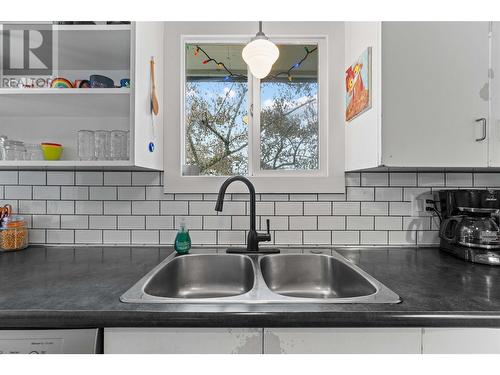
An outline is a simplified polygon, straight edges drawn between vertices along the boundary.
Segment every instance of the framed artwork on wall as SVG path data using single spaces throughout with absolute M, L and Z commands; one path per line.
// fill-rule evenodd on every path
M 367 47 L 355 62 L 347 69 L 345 74 L 346 90 L 345 100 L 346 102 L 346 121 L 350 121 L 364 112 L 371 108 L 371 61 L 372 47 Z

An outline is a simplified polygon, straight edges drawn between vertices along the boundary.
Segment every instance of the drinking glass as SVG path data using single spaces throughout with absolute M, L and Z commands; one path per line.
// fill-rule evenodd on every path
M 120 130 L 114 130 L 110 132 L 110 158 L 113 160 L 123 160 L 127 159 L 127 132 Z
M 95 156 L 96 160 L 110 160 L 110 132 L 103 130 L 98 130 L 94 132 L 95 142 Z
M 94 132 L 89 130 L 79 130 L 78 133 L 78 154 L 79 160 L 95 160 L 95 141 Z

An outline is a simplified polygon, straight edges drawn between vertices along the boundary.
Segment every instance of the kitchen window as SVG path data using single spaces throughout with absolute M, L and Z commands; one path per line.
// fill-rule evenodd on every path
M 321 138 L 318 94 L 319 62 L 319 43 L 306 43 L 286 41 L 277 44 L 281 54 L 269 75 L 261 81 L 252 76 L 241 56 L 245 44 L 213 43 L 185 43 L 184 130 L 182 175 L 220 176 L 243 175 L 251 176 L 268 175 L 300 175 L 305 173 L 318 174 L 322 172 L 320 154 L 326 152 L 319 147 Z
M 332 183 L 331 150 L 328 145 L 332 134 L 329 128 L 328 67 L 327 37 L 270 37 L 280 50 L 280 55 L 268 76 L 261 80 L 252 76 L 242 57 L 242 50 L 251 37 L 192 37 L 181 35 L 180 40 L 181 53 L 180 70 L 180 121 L 178 145 L 167 134 L 165 192 L 215 192 L 226 177 L 236 175 L 243 175 L 250 178 L 259 192 L 306 192 L 312 189 L 313 181 L 322 181 L 325 187 L 317 187 L 316 191 L 336 192 L 338 184 Z M 169 149 L 178 150 L 177 165 L 169 161 Z M 174 171 L 167 168 L 169 164 L 173 166 Z

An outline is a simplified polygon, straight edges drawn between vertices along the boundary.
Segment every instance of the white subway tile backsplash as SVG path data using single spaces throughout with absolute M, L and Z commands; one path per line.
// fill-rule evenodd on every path
M 370 187 L 348 187 L 346 188 L 347 194 L 347 200 L 350 201 L 373 201 L 374 199 L 374 188 Z
M 75 202 L 73 201 L 51 200 L 50 200 L 46 202 L 46 213 L 49 214 L 67 214 L 69 215 L 74 214 L 75 206 Z M 33 202 L 38 202 L 43 203 L 43 201 L 35 201 Z M 34 213 L 36 212 L 32 212 L 30 213 Z
M 387 231 L 361 231 L 360 236 L 360 243 L 363 245 L 383 245 L 388 243 L 388 240 Z
M 417 234 L 417 244 L 420 245 L 434 245 L 439 244 L 440 240 L 438 231 L 418 231 Z
M 141 171 L 137 172 L 132 172 L 132 185 L 137 186 L 159 186 L 160 184 L 160 172 L 152 171 Z
M 46 208 L 48 204 L 44 201 L 40 201 L 21 200 L 19 203 L 17 210 L 18 210 L 20 214 L 45 214 L 47 213 Z M 0 203 L 0 205 L 4 204 L 6 203 Z M 51 213 L 53 212 L 48 212 Z
M 75 230 L 74 234 L 75 238 L 75 243 L 80 244 L 97 244 L 102 243 L 102 231 L 100 230 Z
M 163 186 L 147 186 L 146 189 L 146 200 L 173 200 L 174 198 L 174 194 L 166 194 L 165 195 Z
M 245 243 L 246 240 L 245 235 L 245 231 L 232 231 L 220 230 L 222 231 L 218 231 L 218 244 L 226 245 L 235 244 L 241 244 Z
M 197 229 L 203 229 L 202 225 L 203 217 L 201 216 L 175 216 L 174 224 L 176 229 L 180 228 L 181 223 L 184 222 L 188 230 Z
M 75 173 L 72 171 L 47 171 L 47 185 L 60 185 L 58 186 L 67 185 L 74 185 L 75 181 Z
M 372 230 L 374 227 L 374 217 L 364 216 L 348 216 L 347 219 L 347 230 Z
M 211 201 L 192 201 L 190 202 L 189 203 L 189 211 L 190 215 L 216 215 L 218 211 L 215 211 L 215 203 Z M 225 206 L 224 204 L 224 210 L 226 207 Z
M 388 202 L 361 202 L 361 215 L 376 216 L 387 216 L 388 214 Z
M 145 187 L 118 187 L 118 200 L 145 200 Z
M 366 172 L 368 173 L 362 173 L 361 178 L 361 186 L 387 186 L 388 182 L 389 174 L 384 172 L 385 173 L 380 173 L 376 172 L 372 173 Z
M 48 230 L 46 231 L 47 243 L 52 244 L 70 244 L 74 243 L 74 231 L 72 230 Z
M 145 229 L 146 225 L 145 224 L 145 217 L 143 216 L 130 216 L 126 215 L 128 216 L 118 216 L 117 221 L 118 225 L 118 229 Z
M 375 200 L 378 201 L 401 201 L 403 194 L 403 190 L 402 188 L 394 187 L 389 187 L 381 188 L 383 187 L 379 187 L 375 188 Z
M 303 242 L 302 235 L 302 231 L 275 231 L 274 234 L 274 243 L 277 244 L 302 244 Z
M 56 215 L 33 215 L 32 218 L 32 227 L 35 228 L 60 228 L 60 216 Z
M 319 216 L 324 215 L 331 215 L 332 211 L 332 203 L 330 202 L 304 202 L 304 215 L 315 215 Z
M 280 216 L 260 216 L 260 228 L 257 224 L 259 230 L 266 231 L 266 220 L 269 219 L 270 221 L 270 231 L 277 230 L 289 230 L 289 220 L 296 217 Z M 246 217 L 246 220 L 242 220 L 243 224 L 240 228 L 235 228 L 233 220 L 233 229 L 249 229 L 249 224 L 248 217 Z
M 340 215 L 344 216 L 347 215 L 359 215 L 360 213 L 360 202 L 333 202 L 333 215 Z
M 446 173 L 446 186 L 459 187 L 469 187 L 473 186 L 473 174 L 471 173 Z
M 88 221 L 89 221 L 88 216 L 84 215 L 62 215 L 60 219 L 60 225 L 61 229 L 88 229 L 89 226 Z
M 46 185 L 47 181 L 46 176 L 47 178 L 46 172 L 44 171 L 19 171 L 19 184 L 22 185 Z
M 30 244 L 45 244 L 46 242 L 46 231 L 42 229 L 30 229 L 29 234 L 29 240 Z
M 195 231 L 190 231 L 190 235 L 192 243 L 192 244 L 197 245 L 213 245 L 217 244 L 217 233 L 216 231 L 198 230 L 193 230 Z M 163 234 L 163 241 L 168 240 L 168 235 Z M 172 240 L 167 242 L 172 244 L 174 240 L 173 238 Z
M 411 214 L 411 202 L 389 202 L 389 215 L 394 216 L 410 216 Z
M 332 244 L 337 245 L 355 245 L 359 244 L 360 238 L 359 232 L 357 231 L 332 231 Z
M 32 228 L 33 243 L 64 244 L 157 244 L 172 245 L 181 220 L 186 222 L 194 245 L 244 245 L 249 227 L 249 194 L 226 194 L 223 213 L 218 213 L 214 210 L 217 193 L 193 194 L 164 194 L 162 184 L 163 174 L 155 171 L 23 171 L 0 171 L 0 204 L 12 203 L 14 210 L 26 217 Z M 272 245 L 366 245 L 379 244 L 428 246 L 437 244 L 439 223 L 429 216 L 411 217 L 411 200 L 420 195 L 444 186 L 461 188 L 473 185 L 479 188 L 500 186 L 499 173 L 445 172 L 355 172 L 347 174 L 345 193 L 295 194 L 256 194 L 256 230 L 265 231 L 268 217 L 271 222 Z
M 388 217 L 375 217 L 375 230 L 402 230 L 402 217 L 392 216 Z
M 348 186 L 360 186 L 361 184 L 361 173 L 357 172 L 349 172 L 345 174 L 345 185 Z
M 303 202 L 276 202 L 275 205 L 275 211 L 276 215 L 286 215 L 288 216 L 303 215 Z
M 18 183 L 18 171 L 0 171 L 0 185 L 17 185 Z
M 4 187 L 4 199 L 32 199 L 32 186 L 18 186 L 20 185 L 12 186 L 9 185 Z
M 316 230 L 317 228 L 317 224 L 318 218 L 315 216 L 292 216 L 289 220 L 289 229 L 292 230 Z M 279 229 L 274 227 L 273 227 L 273 229 Z
M 160 211 L 160 203 L 157 201 L 132 201 L 132 215 L 159 215 Z
M 130 244 L 131 242 L 131 232 L 127 230 L 104 230 L 103 233 L 103 243 L 108 244 Z
M 343 216 L 320 216 L 322 217 L 318 217 L 318 230 L 345 230 L 345 226 L 346 218 Z
M 413 172 L 412 173 L 394 172 L 395 173 L 390 173 L 390 181 L 389 185 L 392 186 L 401 186 L 399 187 L 408 186 L 416 186 L 417 182 L 417 174 Z
M 98 215 L 100 216 L 90 216 L 89 219 L 89 229 L 117 229 L 117 217 L 115 216 L 104 216 Z
M 76 172 L 75 177 L 76 185 L 103 185 L 103 172 L 85 171 L 81 172 Z
M 159 231 L 157 230 L 133 230 L 131 231 L 132 235 L 132 244 L 159 244 Z
M 66 200 L 88 200 L 89 198 L 89 191 L 88 187 L 77 186 L 73 187 L 62 186 L 61 189 L 61 199 Z
M 445 184 L 444 173 L 439 173 L 431 172 L 429 173 L 418 173 L 418 186 L 426 186 L 431 187 L 444 186 Z
M 430 230 L 430 217 L 403 217 L 403 229 L 411 231 L 422 230 Z
M 146 229 L 172 229 L 174 228 L 173 221 L 173 216 L 146 216 Z
M 500 187 L 500 173 L 475 173 L 474 176 L 474 186 L 477 187 Z
M 161 209 L 161 214 L 164 215 L 187 215 L 188 213 L 188 202 L 182 201 L 162 201 L 160 205 Z
M 389 231 L 389 244 L 392 245 L 410 245 L 415 246 L 416 244 L 416 232 L 414 231 Z
M 38 199 L 42 200 L 44 199 L 48 200 L 49 199 L 53 200 L 60 199 L 60 187 L 58 186 L 33 186 L 33 199 Z
M 117 188 L 115 187 L 108 187 L 99 186 L 97 187 L 90 187 L 89 190 L 90 196 L 90 200 L 116 200 L 117 198 Z
M 127 171 L 123 171 L 118 172 L 104 172 L 104 185 L 121 186 L 131 186 L 132 182 L 132 173 Z
M 75 213 L 80 214 L 95 215 L 103 213 L 103 201 L 75 201 Z M 106 208 L 106 204 L 109 202 L 104 202 L 104 214 L 114 214 L 114 212 L 109 212 Z M 114 203 L 121 203 L 120 209 L 124 209 L 128 206 L 121 202 L 111 202 Z M 128 213 L 130 213 L 130 205 L 128 205 L 129 209 Z
M 203 219 L 203 229 L 222 230 L 229 230 L 231 229 L 231 225 L 232 219 L 230 216 L 205 216 Z

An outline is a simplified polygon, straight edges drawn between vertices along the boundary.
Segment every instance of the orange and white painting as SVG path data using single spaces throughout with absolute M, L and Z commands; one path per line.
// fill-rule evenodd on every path
M 346 121 L 349 121 L 371 108 L 371 47 L 368 47 L 361 55 L 356 62 L 347 69 L 345 77 L 346 87 Z

